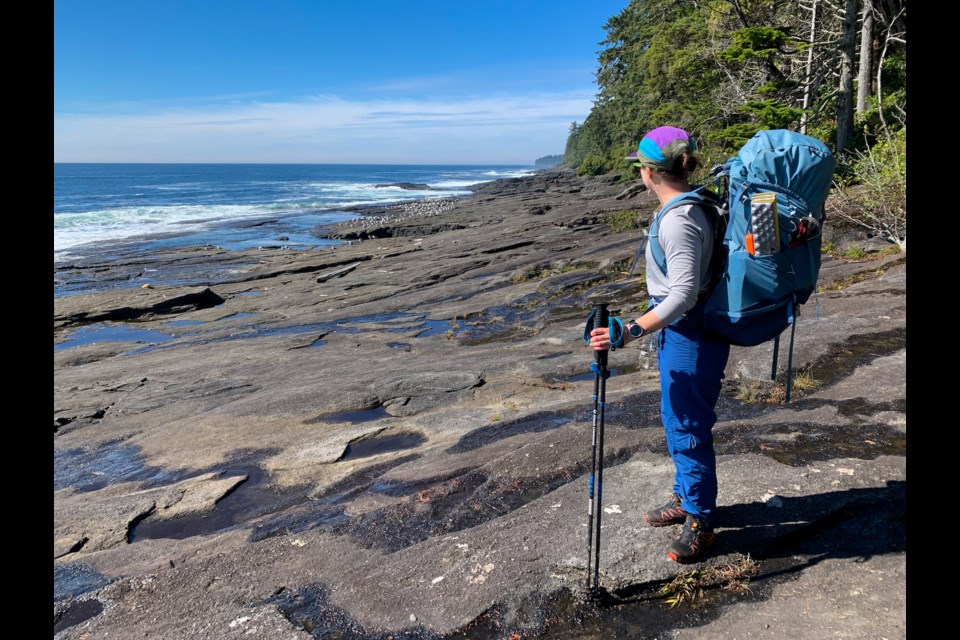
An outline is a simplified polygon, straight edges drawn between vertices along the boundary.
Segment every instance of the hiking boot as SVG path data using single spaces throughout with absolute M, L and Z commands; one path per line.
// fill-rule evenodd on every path
M 687 515 L 681 505 L 681 497 L 674 493 L 671 496 L 668 502 L 661 507 L 647 512 L 643 517 L 645 522 L 654 527 L 659 527 L 683 523 Z
M 668 549 L 667 556 L 672 560 L 679 563 L 693 562 L 699 556 L 703 549 L 712 544 L 715 539 L 715 533 L 712 526 L 707 521 L 692 515 L 687 515 L 682 532 L 678 540 L 674 541 Z

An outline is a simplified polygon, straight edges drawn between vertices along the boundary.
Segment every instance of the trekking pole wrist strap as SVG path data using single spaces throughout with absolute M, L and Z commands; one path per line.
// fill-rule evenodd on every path
M 619 348 L 624 346 L 624 336 L 625 332 L 623 322 L 618 318 L 614 316 L 610 316 L 608 322 L 608 328 L 610 337 L 611 349 Z M 587 318 L 583 337 L 586 343 L 590 344 L 591 333 L 595 326 L 595 321 L 596 309 L 590 312 Z
M 611 316 L 609 319 L 609 327 L 611 348 L 620 348 L 624 346 L 624 339 L 625 331 L 623 323 L 618 317 Z

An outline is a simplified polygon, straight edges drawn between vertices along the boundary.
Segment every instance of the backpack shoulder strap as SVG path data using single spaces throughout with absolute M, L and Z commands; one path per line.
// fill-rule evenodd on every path
M 673 209 L 686 204 L 699 204 L 707 213 L 716 230 L 718 215 L 717 204 L 712 197 L 700 193 L 705 191 L 704 187 L 699 187 L 692 191 L 679 194 L 667 202 L 655 215 L 650 227 L 651 254 L 662 274 L 667 275 L 667 267 L 665 253 L 658 239 L 660 222 L 664 215 Z
M 644 255 L 648 241 L 654 237 L 654 242 L 651 248 L 655 261 L 666 276 L 666 261 L 664 252 L 654 235 L 658 229 L 660 218 L 672 208 L 691 202 L 702 205 L 709 215 L 714 226 L 715 247 L 714 256 L 722 253 L 716 249 L 721 248 L 727 224 L 727 209 L 728 185 L 730 166 L 730 161 L 712 167 L 710 175 L 715 183 L 716 195 L 702 185 L 696 186 L 689 192 L 680 194 L 663 206 L 655 215 L 649 232 L 645 230 L 633 259 L 628 275 L 633 276 Z M 714 269 L 714 281 L 718 279 L 720 269 Z

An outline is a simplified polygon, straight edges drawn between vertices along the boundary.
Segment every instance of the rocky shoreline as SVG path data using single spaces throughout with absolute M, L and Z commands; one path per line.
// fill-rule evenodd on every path
M 701 585 L 676 607 L 662 590 L 691 570 L 666 560 L 663 550 L 674 532 L 645 527 L 640 514 L 663 498 L 673 473 L 660 426 L 655 354 L 647 346 L 611 352 L 607 399 L 601 580 L 611 600 L 600 604 L 583 598 L 593 377 L 582 335 L 584 318 L 597 300 L 629 314 L 646 301 L 642 279 L 627 276 L 640 231 L 612 232 L 609 217 L 627 208 L 646 221 L 655 206 L 651 195 L 611 178 L 580 178 L 567 171 L 542 171 L 532 176 L 482 184 L 471 197 L 365 210 L 359 219 L 315 230 L 341 245 L 301 252 L 272 248 L 237 252 L 201 247 L 65 265 L 54 270 L 58 282 L 99 291 L 60 296 L 54 300 L 54 633 L 57 638 L 452 638 L 884 637 L 905 638 L 906 255 L 885 255 L 867 238 L 827 226 L 836 256 L 856 245 L 858 260 L 825 255 L 818 298 L 800 316 L 792 365 L 799 375 L 790 404 L 782 403 L 784 356 L 777 381 L 770 381 L 770 345 L 733 351 L 717 427 L 721 509 L 717 545 L 699 568 Z M 741 573 L 726 582 L 706 579 L 706 569 Z

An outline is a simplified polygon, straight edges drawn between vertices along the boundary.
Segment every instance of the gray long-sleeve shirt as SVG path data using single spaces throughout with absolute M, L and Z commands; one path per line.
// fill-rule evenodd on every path
M 709 273 L 713 248 L 713 230 L 709 217 L 699 205 L 680 205 L 667 212 L 659 222 L 658 239 L 666 258 L 668 276 L 663 274 L 652 256 L 652 242 L 647 244 L 645 257 L 646 265 L 647 291 L 653 296 L 664 300 L 656 307 L 656 316 L 668 324 L 680 317 L 696 304 L 699 293 L 707 289 L 710 281 Z

